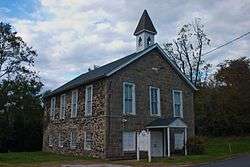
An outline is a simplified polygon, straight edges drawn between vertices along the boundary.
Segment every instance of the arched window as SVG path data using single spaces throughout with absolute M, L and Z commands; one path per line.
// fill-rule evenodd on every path
M 151 38 L 149 36 L 147 39 L 147 45 L 149 46 L 151 43 Z
M 138 46 L 141 46 L 142 44 L 142 39 L 143 38 L 139 37 L 138 42 Z

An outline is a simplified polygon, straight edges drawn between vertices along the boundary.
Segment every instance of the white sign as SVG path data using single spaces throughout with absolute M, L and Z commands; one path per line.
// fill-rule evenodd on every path
M 138 136 L 138 142 L 139 150 L 142 151 L 148 151 L 148 136 L 149 136 L 147 132 L 144 130 L 140 132 Z

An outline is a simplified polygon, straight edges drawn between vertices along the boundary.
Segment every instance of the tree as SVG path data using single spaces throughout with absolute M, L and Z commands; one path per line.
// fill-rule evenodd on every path
M 207 36 L 204 31 L 204 25 L 202 25 L 200 19 L 198 18 L 196 19 L 195 19 L 194 23 L 191 23 L 183 25 L 179 32 L 177 36 L 177 39 L 173 40 L 173 42 L 164 44 L 164 48 L 166 52 L 168 55 L 177 66 L 190 80 L 195 85 L 197 85 L 201 80 L 203 76 L 205 78 L 206 74 L 202 74 L 202 69 L 205 73 L 207 72 L 207 68 L 208 68 L 212 65 L 209 65 L 205 64 L 203 56 L 203 49 L 210 44 L 210 40 Z
M 17 36 L 17 32 L 13 31 L 11 25 L 7 23 L 0 22 L 0 81 L 3 79 L 12 79 L 16 77 L 14 76 L 21 75 L 26 75 L 27 77 L 31 77 L 35 74 L 34 69 L 31 68 L 34 66 L 34 59 L 37 55 L 37 53 L 23 41 L 21 37 Z
M 11 151 L 25 151 L 41 149 L 42 141 L 42 121 L 43 111 L 40 92 L 43 85 L 39 77 L 34 69 L 34 62 L 37 55 L 35 51 L 24 42 L 21 37 L 17 36 L 17 33 L 13 31 L 11 26 L 9 24 L 0 22 L 0 27 L 0 152 Z
M 15 151 L 26 151 L 40 149 L 42 141 L 42 123 L 43 109 L 41 105 L 41 98 L 40 91 L 43 84 L 35 79 L 28 80 L 23 77 L 19 77 L 12 81 L 4 80 L 0 87 L 0 102 L 4 101 L 5 105 L 1 106 L 3 112 L 0 115 L 0 131 L 3 133 L 0 133 L 4 140 L 5 146 L 8 150 Z
M 218 69 L 214 76 L 214 80 L 209 82 L 208 86 L 201 87 L 195 97 L 196 126 L 197 133 L 199 134 L 216 136 L 227 135 L 241 135 L 250 133 L 250 70 L 250 60 L 244 57 L 234 60 L 226 60 L 225 62 L 218 65 Z

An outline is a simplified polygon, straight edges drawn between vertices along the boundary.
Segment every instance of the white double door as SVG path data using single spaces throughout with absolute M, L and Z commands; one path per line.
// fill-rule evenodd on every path
M 163 155 L 163 133 L 160 131 L 151 131 L 151 156 L 154 157 L 162 157 Z

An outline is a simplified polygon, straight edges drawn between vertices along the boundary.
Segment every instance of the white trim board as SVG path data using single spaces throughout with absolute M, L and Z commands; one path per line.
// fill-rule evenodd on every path
M 160 52 L 161 52 L 163 56 L 166 60 L 177 72 L 184 80 L 185 81 L 186 81 L 189 86 L 195 90 L 198 90 L 191 82 L 180 70 L 172 61 L 167 55 L 163 49 L 158 45 L 158 43 L 155 44 L 142 51 L 134 58 L 127 62 L 121 65 L 113 70 L 107 74 L 105 75 L 108 77 L 121 69 L 125 67 L 129 64 L 141 57 L 152 50 L 156 48 L 158 48 Z

